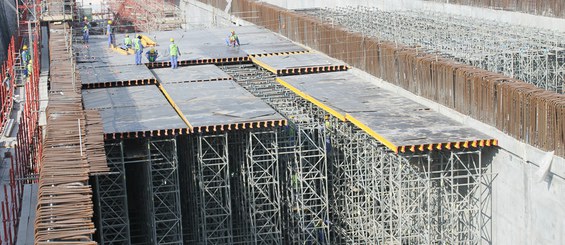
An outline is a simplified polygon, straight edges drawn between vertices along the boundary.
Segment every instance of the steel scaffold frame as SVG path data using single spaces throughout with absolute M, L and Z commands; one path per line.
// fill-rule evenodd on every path
M 434 151 L 419 155 L 398 155 L 391 152 L 373 138 L 350 124 L 331 118 L 331 127 L 326 129 L 332 147 L 326 146 L 331 158 L 331 221 L 323 223 L 331 226 L 333 244 L 365 243 L 376 244 L 391 242 L 400 244 L 409 243 L 425 244 L 434 243 L 462 243 L 477 244 L 488 238 L 484 217 L 490 216 L 485 208 L 490 196 L 487 186 L 491 183 L 486 181 L 487 169 L 481 162 L 481 150 L 467 151 Z M 325 113 L 306 101 L 302 101 L 289 91 L 279 87 L 274 80 L 274 76 L 251 65 L 221 67 L 224 71 L 233 76 L 237 82 L 255 95 L 263 99 L 281 113 L 296 122 L 314 122 L 321 119 Z M 286 151 L 293 154 L 292 143 L 284 144 L 298 139 L 283 135 L 280 152 L 283 160 Z M 286 162 L 286 186 L 290 186 L 294 162 Z M 293 228 L 295 220 L 290 212 L 284 214 L 291 216 L 283 222 Z M 292 190 L 283 193 L 285 202 L 292 202 L 293 197 Z M 288 235 L 286 239 L 299 238 L 296 231 Z M 287 135 L 295 135 L 291 130 L 287 130 Z
M 559 93 L 565 93 L 565 33 L 514 25 L 474 18 L 469 22 L 469 17 L 426 11 L 385 11 L 374 8 L 358 6 L 354 7 L 348 7 L 328 8 L 303 11 L 329 22 L 342 25 L 353 31 L 359 32 L 365 35 L 412 47 L 471 65 L 519 79 L 541 88 Z M 335 40 L 341 43 L 345 40 Z
M 247 157 L 246 166 L 244 173 L 247 178 L 246 184 L 248 189 L 250 223 L 252 239 L 251 244 L 282 244 L 282 225 L 280 207 L 281 195 L 280 190 L 278 146 L 277 132 L 273 130 L 257 132 L 249 131 L 246 152 Z
M 105 144 L 108 166 L 111 172 L 107 174 L 94 175 L 95 187 L 95 200 L 97 200 L 98 215 L 99 239 L 100 244 L 129 244 L 130 238 L 127 197 L 127 192 L 125 180 L 124 158 L 123 151 L 123 142 L 115 142 Z
M 266 71 L 259 69 L 252 65 L 236 65 L 220 67 L 234 77 L 236 82 L 256 96 L 262 99 L 284 116 L 291 119 L 292 123 L 284 129 L 283 135 L 279 139 L 279 156 L 281 160 L 281 179 L 284 191 L 283 196 L 283 221 L 285 228 L 285 239 L 286 243 L 318 242 L 324 244 L 330 241 L 329 224 L 329 214 L 326 147 L 326 136 L 321 122 L 302 107 L 309 105 L 305 101 L 291 93 L 274 81 L 274 75 Z
M 200 188 L 200 230 L 205 244 L 233 244 L 232 217 L 230 187 L 230 179 L 228 155 L 228 137 L 227 133 L 214 135 L 198 135 L 197 141 L 198 153 L 198 164 L 197 169 Z
M 154 241 L 158 244 L 183 244 L 180 205 L 180 195 L 178 177 L 178 163 L 176 145 L 176 139 L 149 139 L 147 142 L 148 158 L 151 173 L 150 188 L 152 196 L 152 205 Z

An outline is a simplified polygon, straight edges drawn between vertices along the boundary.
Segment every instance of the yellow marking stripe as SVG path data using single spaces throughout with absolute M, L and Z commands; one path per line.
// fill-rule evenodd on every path
M 280 83 L 282 85 L 295 93 L 305 99 L 316 105 L 324 110 L 342 121 L 346 121 L 345 115 L 343 115 L 331 108 L 325 105 L 321 102 L 301 91 L 286 82 L 280 78 L 276 78 L 276 81 Z
M 375 138 L 396 153 L 398 153 L 398 146 L 395 145 L 380 135 L 358 120 L 352 116 L 346 113 L 345 117 L 347 120 L 351 122 L 358 127 L 363 130 L 367 133 Z
M 181 118 L 183 120 L 190 130 L 191 131 L 193 131 L 193 127 L 189 122 L 180 109 L 174 102 L 167 92 L 161 84 L 158 84 L 158 86 L 161 91 L 174 109 Z
M 253 57 L 250 57 L 250 58 L 254 63 L 271 72 L 275 74 L 277 73 L 277 70 L 274 68 L 270 66 L 269 66 L 266 64 Z

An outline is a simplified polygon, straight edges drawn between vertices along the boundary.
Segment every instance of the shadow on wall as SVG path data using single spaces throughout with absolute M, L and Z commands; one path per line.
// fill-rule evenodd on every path
M 10 42 L 10 39 L 16 28 L 16 21 L 15 2 L 13 1 L 8 0 L 0 2 L 0 62 L 3 62 L 6 58 L 6 54 L 8 46 Z

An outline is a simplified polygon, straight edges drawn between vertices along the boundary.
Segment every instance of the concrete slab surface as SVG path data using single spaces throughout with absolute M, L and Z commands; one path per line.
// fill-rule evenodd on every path
M 158 105 L 165 105 L 169 103 L 156 86 L 152 85 L 148 85 L 144 86 L 117 87 L 111 88 L 89 89 L 82 90 L 84 109 L 103 109 L 125 107 L 133 107 L 135 106 L 140 107 Z
M 155 105 L 153 106 L 144 106 L 124 107 L 105 109 L 99 110 L 103 121 L 104 134 L 113 133 L 138 132 L 161 130 L 186 128 L 186 125 L 171 106 L 167 105 Z
M 99 110 L 102 118 L 104 131 L 105 134 L 114 133 L 149 131 L 171 129 L 186 128 L 186 125 L 170 105 L 163 94 L 159 90 L 156 86 L 152 85 L 141 86 L 92 89 L 83 90 L 83 102 L 85 109 L 95 109 Z
M 130 81 L 139 81 L 155 79 L 155 78 L 148 68 L 144 65 L 127 65 L 105 66 L 98 66 L 99 63 L 80 63 L 77 65 L 81 78 L 82 84 L 100 84 L 113 82 Z
M 344 118 L 349 117 L 357 120 L 396 146 L 404 146 L 436 144 L 454 142 L 461 142 L 492 139 L 490 137 L 469 127 L 465 126 L 438 113 L 425 106 L 404 97 L 396 95 L 373 84 L 349 72 L 334 72 L 330 73 L 324 73 L 282 77 L 282 81 L 302 93 L 321 103 L 332 111 L 335 116 Z
M 141 33 L 153 39 L 158 44 L 155 48 L 159 54 L 156 62 L 170 61 L 169 50 L 170 38 L 174 38 L 175 42 L 178 46 L 181 53 L 178 59 L 180 61 L 191 60 L 246 57 L 250 54 L 265 54 L 281 52 L 293 52 L 306 51 L 306 49 L 290 41 L 263 28 L 255 26 L 240 26 L 242 27 L 209 29 L 203 30 L 186 30 L 166 31 L 150 33 Z M 85 62 L 94 63 L 93 66 L 116 66 L 130 64 L 135 64 L 135 59 L 134 55 L 124 55 L 108 49 L 107 37 L 103 35 L 91 35 L 88 45 L 82 44 L 75 44 L 75 50 L 78 54 L 76 59 L 80 63 Z M 226 40 L 231 30 L 235 30 L 239 37 L 241 47 L 227 47 Z M 122 44 L 126 34 L 116 34 L 116 43 L 119 47 Z M 142 59 L 144 63 L 148 62 L 144 54 Z M 134 37 L 137 35 L 132 33 L 129 37 Z M 145 47 L 144 52 L 149 50 L 149 47 Z
M 297 69 L 311 67 L 324 67 L 347 66 L 344 62 L 337 60 L 320 53 L 303 53 L 299 54 L 280 55 L 272 56 L 255 57 L 254 62 L 271 71 L 272 72 L 291 69 Z
M 284 118 L 273 109 L 260 99 L 254 96 L 232 80 L 196 83 L 163 84 L 163 86 L 191 124 L 195 127 L 214 125 L 225 125 L 241 123 L 271 121 L 283 120 Z
M 174 70 L 169 68 L 152 69 L 153 73 L 160 83 L 166 84 L 167 83 L 177 83 L 188 82 L 203 81 L 220 80 L 224 80 L 231 79 L 231 76 L 226 73 L 219 68 L 215 65 L 198 65 L 192 66 L 180 67 Z

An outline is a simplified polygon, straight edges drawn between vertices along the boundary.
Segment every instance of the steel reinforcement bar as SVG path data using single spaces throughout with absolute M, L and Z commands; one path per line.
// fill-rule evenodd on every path
M 291 11 L 265 3 L 248 0 L 233 0 L 231 7 L 231 12 L 246 20 L 279 33 L 295 41 L 302 43 L 358 68 L 418 95 L 442 104 L 490 125 L 522 141 L 545 150 L 553 151 L 560 156 L 565 156 L 565 96 L 551 92 L 503 75 L 460 63 L 415 49 L 365 36 L 321 20 L 315 17 Z M 200 1 L 222 9 L 222 1 L 202 0 Z
M 82 107 L 82 102 L 80 89 L 81 83 L 75 75 L 71 32 L 67 24 L 58 25 L 50 24 L 50 37 L 49 41 L 50 51 L 50 65 L 51 87 L 47 112 L 47 125 L 39 169 L 38 194 L 38 202 L 35 223 L 35 244 L 97 244 L 90 238 L 94 235 L 92 189 L 88 183 L 89 175 L 95 172 L 108 172 L 103 144 L 102 126 L 100 116 L 94 111 L 85 112 Z

